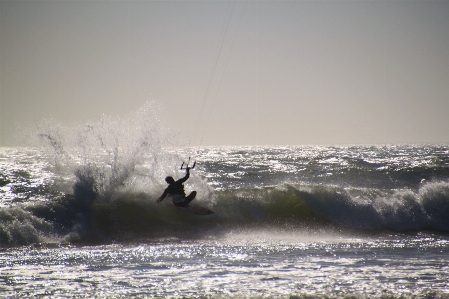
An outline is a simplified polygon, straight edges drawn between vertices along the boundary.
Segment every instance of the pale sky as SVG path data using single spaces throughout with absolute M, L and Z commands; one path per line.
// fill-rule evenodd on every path
M 291 145 L 314 144 L 449 142 L 449 1 L 202 1 L 0 1 L 0 145 L 8 145 L 17 126 L 33 126 L 43 118 L 51 117 L 67 125 L 98 119 L 102 114 L 119 116 L 132 113 L 149 101 L 155 101 L 163 106 L 168 125 L 174 130 L 181 129 L 195 144 L 208 145 Z

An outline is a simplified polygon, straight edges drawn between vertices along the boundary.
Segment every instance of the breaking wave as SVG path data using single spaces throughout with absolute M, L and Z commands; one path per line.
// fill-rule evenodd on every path
M 260 189 L 238 190 L 217 192 L 216 204 L 214 208 L 234 223 L 239 222 L 243 224 L 247 222 L 282 224 L 298 224 L 309 226 L 326 226 L 356 229 L 369 230 L 412 231 L 424 230 L 449 231 L 449 183 L 445 182 L 426 183 L 417 191 L 404 190 L 350 189 L 334 186 L 321 185 L 317 186 L 285 185 Z
M 286 185 L 257 189 L 217 191 L 208 198 L 201 198 L 195 203 L 212 209 L 216 214 L 204 216 L 193 215 L 177 208 L 169 203 L 155 204 L 155 197 L 145 193 L 116 193 L 113 199 L 103 196 L 77 192 L 89 192 L 91 182 L 78 183 L 78 188 L 87 188 L 45 203 L 31 205 L 24 209 L 12 208 L 0 214 L 0 221 L 11 223 L 0 231 L 0 241 L 3 246 L 49 241 L 41 236 L 60 236 L 59 241 L 87 243 L 132 242 L 171 238 L 194 238 L 212 236 L 216 237 L 231 231 L 252 229 L 287 228 L 300 231 L 304 229 L 333 229 L 353 231 L 385 231 L 404 232 L 428 230 L 443 232 L 449 232 L 449 221 L 446 216 L 449 212 L 449 183 L 443 182 L 426 184 L 416 192 L 407 191 L 349 190 L 334 186 L 300 186 Z

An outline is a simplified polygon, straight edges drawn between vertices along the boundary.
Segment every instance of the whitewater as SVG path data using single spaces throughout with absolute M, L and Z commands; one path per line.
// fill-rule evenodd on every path
M 53 120 L 45 120 L 26 132 L 27 147 L 0 148 L 0 298 L 330 298 L 449 298 L 449 144 L 383 145 L 198 147 L 178 143 L 182 137 L 167 131 L 155 115 L 159 113 L 153 104 L 147 103 L 141 110 L 124 117 L 103 116 L 98 120 L 67 128 Z M 192 202 L 215 211 L 212 215 L 195 215 L 173 207 L 168 197 L 160 204 L 155 203 L 166 187 L 165 176 L 182 177 L 186 174 L 179 167 L 190 158 L 197 164 L 185 186 L 187 192 L 198 191 L 197 198 Z

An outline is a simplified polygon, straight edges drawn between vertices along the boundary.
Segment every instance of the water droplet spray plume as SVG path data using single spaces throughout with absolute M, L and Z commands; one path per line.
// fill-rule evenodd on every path
M 164 178 L 168 175 L 181 176 L 179 165 L 182 159 L 174 147 L 184 148 L 177 140 L 182 140 L 167 127 L 160 118 L 163 109 L 153 102 L 148 102 L 137 111 L 123 117 L 103 115 L 98 121 L 88 122 L 71 127 L 64 126 L 50 119 L 42 120 L 37 126 L 38 144 L 49 150 L 54 155 L 55 169 L 60 173 L 67 176 L 75 176 L 76 182 L 73 186 L 73 191 L 75 195 L 83 193 L 83 197 L 90 197 L 92 201 L 98 196 L 110 199 L 121 192 L 146 193 L 153 198 L 157 198 L 165 186 Z M 194 175 L 188 182 L 209 193 L 209 189 L 204 181 Z

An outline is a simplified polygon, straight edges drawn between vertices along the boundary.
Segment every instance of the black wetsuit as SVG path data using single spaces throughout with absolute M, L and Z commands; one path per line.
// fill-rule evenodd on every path
M 188 205 L 195 197 L 196 195 L 196 191 L 191 192 L 186 198 L 186 196 L 183 183 L 189 178 L 190 174 L 188 169 L 185 177 L 178 180 L 170 184 L 169 185 L 165 190 L 163 194 L 161 195 L 160 200 L 161 202 L 168 194 L 172 195 L 174 204 L 179 207 L 184 207 Z

